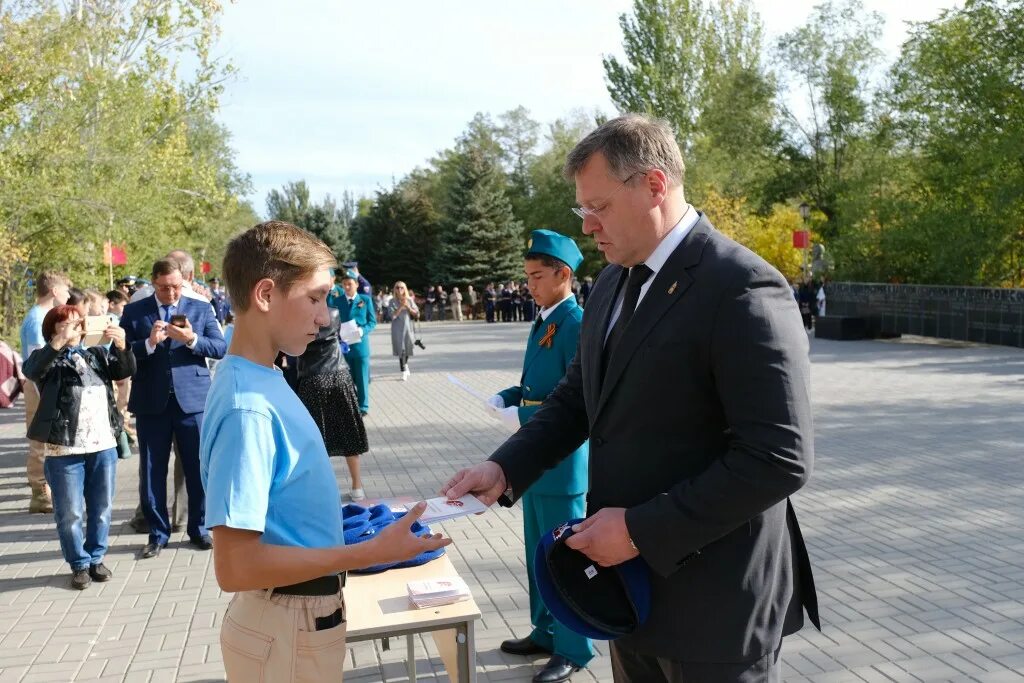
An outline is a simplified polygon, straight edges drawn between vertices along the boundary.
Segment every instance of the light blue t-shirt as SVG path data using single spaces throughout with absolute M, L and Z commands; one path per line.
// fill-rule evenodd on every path
M 226 355 L 219 363 L 208 395 L 200 440 L 201 477 L 206 493 L 206 524 L 208 528 L 224 525 L 233 528 L 263 532 L 262 541 L 268 544 L 319 548 L 343 545 L 340 494 L 320 431 L 306 408 L 287 384 L 281 372 L 255 363 L 236 355 Z
M 26 316 L 20 329 L 21 354 L 24 360 L 36 349 L 40 348 L 46 344 L 42 331 L 42 324 L 48 309 L 37 304 L 30 309 Z

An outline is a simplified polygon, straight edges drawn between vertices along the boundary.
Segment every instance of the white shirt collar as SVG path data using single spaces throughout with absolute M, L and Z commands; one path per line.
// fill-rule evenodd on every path
M 540 316 L 542 320 L 546 320 L 549 315 L 563 303 L 569 299 L 574 297 L 574 294 L 570 292 L 568 295 L 557 303 L 549 307 L 542 308 L 540 312 Z
M 687 204 L 687 210 L 676 225 L 664 237 L 649 257 L 643 262 L 653 272 L 648 281 L 653 280 L 671 255 L 698 221 L 700 216 L 691 205 Z

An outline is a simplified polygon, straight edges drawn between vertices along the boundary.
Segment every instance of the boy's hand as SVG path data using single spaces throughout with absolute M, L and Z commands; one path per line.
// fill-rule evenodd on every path
M 425 552 L 431 551 L 451 544 L 452 540 L 444 537 L 440 534 L 436 534 L 417 537 L 410 531 L 411 526 L 421 515 L 426 508 L 426 502 L 420 502 L 410 510 L 402 517 L 383 529 L 376 538 L 367 542 L 375 544 L 374 553 L 379 563 L 385 563 L 403 561 Z

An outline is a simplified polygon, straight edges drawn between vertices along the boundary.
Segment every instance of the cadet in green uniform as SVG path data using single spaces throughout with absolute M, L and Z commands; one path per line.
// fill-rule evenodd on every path
M 370 355 L 369 335 L 376 325 L 376 314 L 371 296 L 358 292 L 357 275 L 351 271 L 346 271 L 341 281 L 343 292 L 339 297 L 334 291 L 326 303 L 339 309 L 341 322 L 355 321 L 363 333 L 359 341 L 348 342 L 349 350 L 344 357 L 349 366 L 356 388 L 359 401 L 361 414 L 365 416 L 369 409 L 369 375 Z
M 525 270 L 530 291 L 541 310 L 528 339 L 520 385 L 506 389 L 488 400 L 495 416 L 513 432 L 529 419 L 562 378 L 575 355 L 583 311 L 577 303 L 571 289 L 574 273 L 584 258 L 572 239 L 548 230 L 534 230 L 525 257 Z M 540 598 L 533 571 L 535 549 L 541 536 L 566 520 L 586 517 L 585 495 L 588 482 L 588 445 L 585 441 L 581 447 L 534 483 L 523 497 L 523 510 L 527 569 L 529 578 L 532 631 L 526 638 L 502 642 L 501 650 L 520 655 L 551 653 L 549 663 L 532 679 L 538 683 L 554 683 L 568 680 L 574 672 L 587 665 L 595 654 L 590 640 L 569 630 L 553 619 Z

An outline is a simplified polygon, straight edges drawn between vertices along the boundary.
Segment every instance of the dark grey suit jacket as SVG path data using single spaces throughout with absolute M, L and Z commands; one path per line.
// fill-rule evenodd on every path
M 807 553 L 788 497 L 808 481 L 814 460 L 809 385 L 808 341 L 791 288 L 779 272 L 755 254 L 719 233 L 703 215 L 662 267 L 640 303 L 602 378 L 601 357 L 608 321 L 627 271 L 612 265 L 603 271 L 587 301 L 577 355 L 563 380 L 532 418 L 490 457 L 502 467 L 516 499 L 541 475 L 590 437 L 590 476 L 588 516 L 605 507 L 624 507 L 630 534 L 653 573 L 652 615 L 638 633 L 619 641 L 622 646 L 647 654 L 696 663 L 749 661 L 777 648 L 783 636 L 803 627 L 803 606 L 818 626 L 817 603 Z

